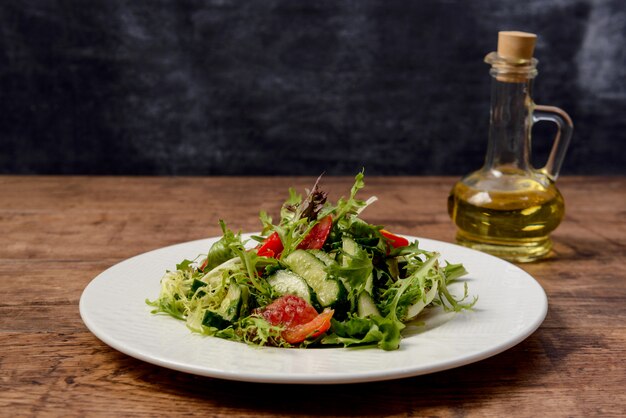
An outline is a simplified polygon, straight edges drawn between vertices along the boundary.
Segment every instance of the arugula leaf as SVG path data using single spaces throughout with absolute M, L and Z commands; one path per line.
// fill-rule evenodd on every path
M 398 280 L 385 290 L 381 297 L 381 304 L 383 312 L 386 313 L 386 318 L 401 322 L 405 317 L 409 306 L 416 302 L 418 298 L 425 294 L 426 283 L 426 279 L 434 266 L 439 256 L 438 252 L 434 254 L 429 258 L 416 270 L 407 278 Z
M 303 218 L 304 219 L 293 220 L 286 224 L 285 225 L 275 226 L 274 229 L 278 234 L 283 245 L 283 250 L 281 254 L 281 259 L 285 257 L 296 249 L 297 246 L 315 224 L 313 221 L 309 223 L 307 219 Z
M 449 284 L 458 278 L 468 273 L 465 268 L 461 263 L 453 264 L 447 263 L 443 270 L 444 275 L 446 280 L 446 284 Z
M 445 310 L 457 312 L 464 310 L 471 310 L 476 303 L 479 297 L 475 296 L 469 303 L 462 303 L 468 296 L 468 288 L 467 283 L 464 283 L 464 294 L 460 299 L 456 299 L 447 289 L 447 284 L 445 279 L 440 281 L 439 292 L 439 298 L 438 302 Z
M 343 229 L 348 229 L 351 218 L 347 215 L 357 215 L 371 203 L 377 199 L 375 197 L 371 198 L 367 201 L 356 199 L 356 195 L 365 185 L 363 178 L 364 178 L 364 171 L 362 171 L 355 176 L 355 182 L 351 189 L 350 195 L 348 199 L 340 198 L 335 207 L 326 207 L 319 216 L 324 216 L 330 213 L 334 213 L 335 222 L 348 222 Z

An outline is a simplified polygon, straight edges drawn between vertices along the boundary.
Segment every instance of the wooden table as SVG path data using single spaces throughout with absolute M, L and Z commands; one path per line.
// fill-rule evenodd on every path
M 276 213 L 291 184 L 301 191 L 312 184 L 313 178 L 249 178 L 1 177 L 0 185 L 0 416 L 140 416 L 195 414 L 205 416 L 428 416 L 625 416 L 626 407 L 626 177 L 563 177 L 559 183 L 567 204 L 567 218 L 554 234 L 555 256 L 542 262 L 522 265 L 546 289 L 550 305 L 547 318 L 538 331 L 516 347 L 494 357 L 460 368 L 403 380 L 338 386 L 307 386 L 240 383 L 190 375 L 147 364 L 113 350 L 89 333 L 79 317 L 78 304 L 82 290 L 99 272 L 128 257 L 163 246 L 219 234 L 218 219 L 228 219 L 231 227 L 247 231 L 259 230 L 258 209 Z M 363 196 L 376 195 L 381 199 L 363 214 L 371 223 L 388 225 L 393 231 L 452 242 L 455 232 L 446 212 L 446 197 L 455 177 L 380 177 L 368 179 Z M 352 178 L 325 178 L 324 185 L 333 198 L 346 193 Z

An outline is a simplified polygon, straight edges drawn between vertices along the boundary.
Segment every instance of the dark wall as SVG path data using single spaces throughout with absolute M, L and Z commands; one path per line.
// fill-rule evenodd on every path
M 353 174 L 363 166 L 369 174 L 461 174 L 480 167 L 486 149 L 490 78 L 482 57 L 496 48 L 497 30 L 525 30 L 539 34 L 536 56 L 540 61 L 534 96 L 536 102 L 566 108 L 577 126 L 563 174 L 626 174 L 626 3 L 622 0 L 355 1 L 231 0 L 199 1 L 70 1 L 6 0 L 0 3 L 0 173 L 168 174 Z M 552 129 L 535 130 L 536 149 L 545 156 Z

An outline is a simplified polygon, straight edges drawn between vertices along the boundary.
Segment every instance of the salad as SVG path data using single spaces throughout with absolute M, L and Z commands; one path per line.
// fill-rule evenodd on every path
M 247 240 L 220 221 L 223 235 L 207 252 L 192 260 L 184 260 L 162 277 L 160 294 L 155 301 L 145 300 L 154 308 L 152 313 L 168 314 L 185 322 L 190 331 L 251 344 L 284 347 L 306 347 L 371 345 L 386 350 L 398 349 L 401 339 L 401 332 L 409 321 L 414 321 L 423 310 L 435 305 L 454 311 L 471 309 L 477 298 L 467 301 L 467 283 L 462 297 L 457 298 L 448 291 L 448 284 L 467 273 L 461 264 L 440 263 L 440 254 L 420 248 L 417 241 L 412 242 L 360 218 L 361 212 L 377 198 L 372 197 L 364 201 L 357 198 L 357 194 L 364 186 L 363 171 L 356 176 L 348 198 L 341 198 L 334 204 L 327 202 L 327 193 L 319 189 L 320 176 L 311 190 L 303 197 L 290 188 L 288 198 L 281 207 L 279 220 L 275 223 L 267 213 L 261 212 L 262 233 Z

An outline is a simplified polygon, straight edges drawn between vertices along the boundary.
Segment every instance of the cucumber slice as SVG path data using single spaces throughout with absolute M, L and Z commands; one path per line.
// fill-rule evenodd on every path
M 209 327 L 213 327 L 219 329 L 223 329 L 230 325 L 235 320 L 238 318 L 243 302 L 244 297 L 243 296 L 242 287 L 237 284 L 235 280 L 231 278 L 227 293 L 216 311 L 206 310 L 203 317 L 202 324 Z M 246 300 L 247 298 L 247 291 L 246 293 Z
M 344 253 L 349 256 L 356 256 L 359 251 L 363 251 L 356 242 L 352 239 L 348 237 L 342 237 L 342 248 Z M 373 283 L 374 281 L 373 272 L 367 276 L 365 284 L 365 289 L 371 296 L 373 292 Z M 346 266 L 349 262 L 346 260 L 344 260 L 342 265 Z M 343 283 L 348 289 L 349 284 L 346 282 Z
M 204 287 L 208 284 L 197 279 L 194 279 L 190 290 L 188 294 L 188 297 L 192 297 L 196 292 L 196 291 L 202 287 Z M 197 297 L 201 297 L 206 293 L 203 291 L 199 291 L 197 294 Z
M 315 293 L 319 302 L 322 307 L 326 307 L 333 306 L 345 299 L 345 289 L 341 283 L 329 277 L 327 273 L 325 264 L 312 254 L 304 250 L 295 250 L 282 260 L 293 272 L 302 277 Z
M 206 310 L 203 317 L 202 325 L 209 327 L 220 329 L 220 330 L 228 327 L 231 324 L 222 317 L 222 316 L 215 312 L 208 310 Z
M 246 286 L 239 286 L 241 290 L 241 301 L 239 309 L 238 318 L 242 318 L 248 316 L 250 312 L 250 305 L 249 307 L 250 295 L 249 288 Z
M 380 313 L 373 299 L 367 291 L 364 291 L 360 293 L 357 304 L 358 316 L 364 318 L 372 315 L 376 315 L 380 316 Z
M 242 301 L 242 294 L 241 287 L 237 284 L 235 280 L 231 278 L 230 284 L 226 295 L 222 301 L 218 309 L 218 313 L 226 320 L 230 322 L 236 319 L 240 309 Z
M 356 255 L 359 250 L 359 247 L 357 243 L 352 239 L 344 236 L 342 239 L 342 248 L 344 252 L 350 255 Z
M 414 318 L 428 305 L 432 302 L 437 294 L 439 286 L 439 281 L 435 281 L 432 286 L 430 290 L 426 293 L 425 298 L 421 298 L 413 304 L 408 308 L 405 320 L 410 320 Z
M 271 276 L 267 280 L 270 285 L 274 290 L 277 293 L 281 296 L 287 294 L 299 296 L 310 304 L 312 304 L 312 291 L 305 279 L 293 272 L 286 270 L 278 270 Z
M 205 283 L 209 284 L 209 288 L 213 288 L 219 285 L 222 281 L 222 276 L 225 271 L 231 272 L 235 272 L 240 270 L 244 267 L 239 257 L 235 257 L 219 265 L 205 274 L 200 280 Z
M 321 261 L 328 267 L 336 264 L 335 258 L 328 253 L 327 253 L 321 250 L 308 250 L 308 251 Z

